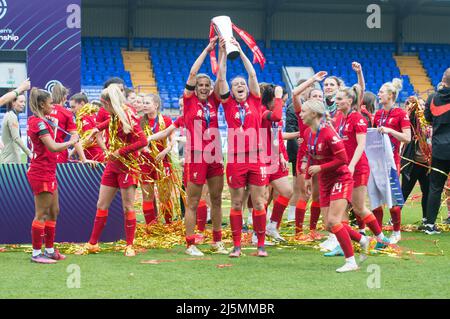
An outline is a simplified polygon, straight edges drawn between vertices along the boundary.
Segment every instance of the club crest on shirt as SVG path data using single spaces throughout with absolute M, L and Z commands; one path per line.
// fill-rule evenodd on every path
M 197 117 L 198 117 L 202 118 L 203 116 L 203 114 L 202 110 L 199 109 L 197 112 Z
M 235 115 L 235 119 L 240 119 L 240 115 L 239 112 L 236 112 Z
M 194 180 L 197 180 L 198 172 L 194 172 L 193 175 Z
M 322 145 L 324 144 L 320 143 L 319 143 L 317 147 L 317 151 L 319 152 L 322 151 Z
M 337 136 L 333 136 L 332 140 L 332 144 L 336 144 L 339 143 L 340 140 L 339 139 Z
M 38 125 L 39 130 L 45 130 L 46 128 L 45 123 L 43 122 L 39 122 Z

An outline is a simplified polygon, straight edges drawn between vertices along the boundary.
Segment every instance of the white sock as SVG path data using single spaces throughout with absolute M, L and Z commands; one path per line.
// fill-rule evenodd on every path
M 289 211 L 289 216 L 294 216 L 295 218 L 295 214 L 296 206 L 294 205 L 289 205 L 289 209 L 288 213 Z
M 50 254 L 53 254 L 54 252 L 54 248 L 45 248 L 45 251 Z
M 33 249 L 32 256 L 35 257 L 41 254 L 43 252 L 41 250 L 37 250 Z
M 354 256 L 351 257 L 347 258 L 346 259 L 346 263 L 355 264 L 356 264 L 356 261 Z
M 268 226 L 269 226 L 274 229 L 278 228 L 277 227 L 277 222 L 273 221 L 270 220 L 268 224 Z
M 363 245 L 367 244 L 369 240 L 366 236 L 362 236 L 360 241 L 358 242 L 362 245 Z
M 400 236 L 401 232 L 399 231 L 393 231 L 393 235 L 398 236 Z
M 376 236 L 379 241 L 380 239 L 380 241 L 384 239 L 385 237 L 385 236 L 382 231 L 380 234 Z
M 207 221 L 210 220 L 211 220 L 211 210 L 208 206 L 207 211 Z

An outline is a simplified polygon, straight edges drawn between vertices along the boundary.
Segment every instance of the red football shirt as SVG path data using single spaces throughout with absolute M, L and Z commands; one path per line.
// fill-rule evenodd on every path
M 282 134 L 283 122 L 282 120 L 276 122 L 268 120 L 265 116 L 262 116 L 261 128 L 266 130 L 265 134 L 266 142 L 262 141 L 263 145 L 263 152 L 266 156 L 263 160 L 265 163 L 269 163 L 271 157 L 274 151 L 279 161 L 279 153 L 283 154 L 284 158 L 288 161 L 288 156 L 286 148 L 284 142 Z M 261 105 L 261 114 L 267 111 L 267 108 L 263 105 Z
M 67 136 L 62 130 L 69 132 L 73 131 L 77 131 L 73 113 L 60 105 L 55 104 L 51 113 L 47 118 L 55 124 L 54 129 L 54 134 L 53 139 L 54 137 L 55 142 L 60 143 L 64 142 Z M 67 163 L 68 159 L 68 151 L 66 150 L 57 154 L 57 163 Z
M 349 164 L 353 157 L 358 144 L 357 143 L 357 135 L 362 134 L 367 135 L 367 121 L 359 112 L 353 111 L 346 116 L 341 113 L 340 116 L 336 117 L 334 122 L 334 126 L 336 131 L 344 142 Z M 370 172 L 368 161 L 366 154 L 363 152 L 361 157 L 355 167 L 355 173 L 365 174 Z
M 184 120 L 184 116 L 182 115 L 178 117 L 173 123 L 173 124 L 175 127 L 176 128 L 183 128 L 185 125 Z
M 395 130 L 401 133 L 404 128 L 410 128 L 410 121 L 407 113 L 402 109 L 398 107 L 394 107 L 387 111 L 383 109 L 378 110 L 375 114 L 374 119 L 374 127 L 379 127 L 384 126 Z M 389 135 L 390 140 L 393 147 L 394 157 L 395 162 L 398 163 L 400 162 L 400 148 L 401 142 L 394 137 Z
M 96 142 L 94 143 L 96 144 L 84 150 L 87 159 L 95 159 L 102 158 L 103 151 L 99 145 L 98 146 Z M 85 132 L 93 129 L 96 128 L 96 116 L 94 115 L 87 115 L 82 118 L 82 131 Z
M 305 130 L 304 135 L 307 142 L 308 152 L 308 166 L 325 164 L 333 160 L 336 155 L 342 152 L 345 152 L 345 147 L 343 141 L 338 136 L 334 129 L 327 125 L 323 125 L 320 130 L 315 133 L 311 131 L 309 127 Z M 336 169 L 324 173 L 322 170 L 319 174 L 319 179 L 327 182 L 332 179 L 349 173 L 347 165 L 341 165 Z
M 157 117 L 153 119 L 149 119 L 148 125 L 152 130 L 153 133 L 156 133 L 160 131 L 160 127 L 158 119 L 158 117 Z M 170 117 L 163 115 L 163 119 L 165 124 L 165 128 L 169 127 L 172 123 L 172 121 Z M 161 151 L 165 150 L 164 149 L 163 143 L 157 142 L 158 149 Z
M 53 139 L 54 132 L 49 124 L 42 119 L 35 116 L 30 116 L 28 119 L 28 129 L 27 133 L 31 151 L 33 153 L 27 175 L 32 179 L 41 181 L 52 182 L 56 180 L 56 172 L 57 154 L 48 150 L 41 140 L 42 137 L 47 136 L 51 136 Z
M 101 107 L 98 112 L 96 119 L 96 123 L 99 124 L 104 122 L 110 119 L 110 113 L 107 111 L 102 107 Z M 106 128 L 104 134 L 104 138 L 106 147 L 109 148 L 109 133 L 108 128 Z
M 299 152 L 303 157 L 303 154 L 306 154 L 307 150 L 307 142 L 305 136 L 304 138 L 304 133 L 308 126 L 304 124 L 304 123 L 300 116 L 300 112 L 295 112 L 296 115 L 298 120 L 299 134 L 299 138 L 302 138 L 303 140 L 303 141 L 299 148 Z M 296 160 L 300 160 L 302 159 L 298 159 Z
M 120 120 L 117 117 L 118 125 L 117 139 L 125 145 L 119 149 L 119 153 L 121 156 L 130 157 L 125 155 L 130 155 L 136 158 L 139 157 L 138 150 L 146 146 L 147 142 L 144 132 L 142 130 L 139 122 L 131 110 L 127 109 L 125 113 L 129 120 L 132 128 L 131 132 L 127 134 L 123 131 L 123 128 Z M 122 163 L 118 160 L 108 160 L 118 172 L 127 172 L 129 169 Z M 115 149 L 111 151 L 116 151 Z
M 220 103 L 220 101 L 213 92 L 208 98 L 207 103 L 203 104 L 199 101 L 198 97 L 194 94 L 189 96 L 183 95 L 184 111 L 183 110 L 184 121 L 187 135 L 186 152 L 195 151 L 204 151 L 206 147 L 212 143 L 214 143 L 215 147 L 209 146 L 208 149 L 220 150 L 221 148 L 218 120 L 218 110 Z
M 246 101 L 244 101 L 240 106 L 234 98 L 230 97 L 222 104 L 224 109 L 226 121 L 228 126 L 228 154 L 256 152 L 260 149 L 259 133 L 261 126 L 261 98 L 257 97 L 250 93 Z

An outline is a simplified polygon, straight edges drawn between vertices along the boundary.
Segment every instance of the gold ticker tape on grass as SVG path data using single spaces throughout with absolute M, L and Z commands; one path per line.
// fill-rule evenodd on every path
M 179 219 L 169 224 L 158 224 L 150 225 L 138 224 L 137 226 L 134 247 L 138 253 L 143 253 L 150 249 L 170 249 L 176 246 L 185 245 L 185 235 L 184 224 Z M 370 249 L 370 255 L 382 255 L 397 258 L 410 259 L 417 255 L 434 256 L 441 256 L 445 254 L 438 244 L 439 240 L 425 240 L 431 242 L 436 250 L 433 252 L 419 252 L 406 248 L 408 239 L 401 241 L 401 246 L 395 245 L 390 245 L 384 249 L 380 250 Z M 276 249 L 290 249 L 294 250 L 303 249 L 319 249 L 319 241 L 297 241 L 293 235 L 295 227 L 292 223 L 283 223 L 282 228 L 283 230 L 282 235 L 286 238 L 287 242 L 275 245 Z M 72 254 L 85 255 L 89 253 L 83 249 L 83 245 L 71 243 L 58 243 L 54 246 L 65 254 Z M 107 243 L 101 243 L 101 253 L 110 252 L 123 252 L 126 246 L 125 241 L 121 240 L 120 241 Z M 32 249 L 31 245 L 7 245 L 0 248 L 0 252 L 22 252 L 31 253 Z M 250 230 L 242 234 L 242 245 L 244 250 L 252 248 L 251 243 L 252 231 Z M 222 230 L 224 243 L 230 246 L 232 245 L 232 236 L 230 228 L 228 227 Z M 208 229 L 204 233 L 204 244 L 208 244 L 212 242 L 212 231 Z M 412 232 L 417 231 L 417 225 L 403 225 L 401 231 L 408 232 Z M 438 226 L 445 231 L 449 231 L 449 225 L 442 224 Z M 354 249 L 356 253 L 360 251 L 359 244 L 354 243 Z M 212 253 L 206 247 L 201 249 L 208 253 Z M 318 229 L 323 231 L 323 225 L 319 224 Z M 423 241 L 424 239 L 416 239 Z

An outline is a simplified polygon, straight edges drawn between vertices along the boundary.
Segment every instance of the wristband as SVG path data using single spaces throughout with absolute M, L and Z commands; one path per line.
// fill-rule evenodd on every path
M 230 91 L 226 92 L 228 93 L 223 94 L 219 97 L 221 97 L 221 99 L 226 100 L 230 95 Z
M 11 91 L 14 92 L 16 95 L 16 99 L 19 95 L 19 94 L 16 90 Z
M 194 91 L 195 90 L 195 86 L 192 86 L 188 84 L 186 84 L 185 88 L 189 91 Z

